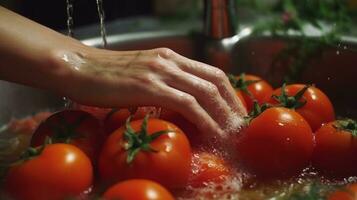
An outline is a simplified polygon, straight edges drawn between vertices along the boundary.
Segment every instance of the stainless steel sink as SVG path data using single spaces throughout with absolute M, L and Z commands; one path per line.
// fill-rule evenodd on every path
M 193 34 L 186 30 L 178 31 L 151 31 L 122 34 L 111 34 L 108 38 L 109 48 L 113 50 L 121 50 L 150 49 L 160 47 L 167 47 L 187 57 L 209 63 L 221 68 L 230 73 L 238 73 L 243 72 L 257 74 L 270 81 L 276 87 L 282 83 L 282 77 L 288 66 L 279 66 L 279 68 L 272 68 L 271 65 L 273 58 L 284 46 L 289 39 L 284 38 L 264 37 L 251 37 L 248 28 L 244 28 L 239 34 L 224 41 L 212 40 L 207 40 L 201 35 L 197 34 Z M 311 59 L 298 82 L 311 83 L 325 91 L 332 100 L 340 116 L 357 117 L 357 84 L 355 79 L 357 72 L 357 51 L 355 51 L 357 45 L 353 38 L 345 37 L 343 42 L 337 47 L 328 47 L 322 50 L 321 55 Z M 0 81 L 0 89 L 1 93 L 0 106 L 0 124 L 6 123 L 13 117 L 23 117 L 41 110 L 48 109 L 55 109 L 63 105 L 62 99 L 46 92 L 11 83 Z M 97 47 L 101 47 L 101 37 L 96 37 L 82 40 L 85 44 Z
M 256 74 L 266 79 L 276 87 L 280 87 L 283 82 L 283 78 L 289 66 L 283 63 L 277 67 L 272 67 L 273 58 L 282 50 L 290 40 L 295 40 L 297 36 L 289 38 L 265 36 L 255 37 L 250 35 L 250 27 L 245 27 L 237 35 L 224 41 L 220 40 L 211 40 L 207 39 L 201 35 L 188 32 L 153 31 L 134 34 L 128 34 L 114 35 L 109 37 L 109 48 L 115 50 L 124 50 L 147 49 L 162 47 L 167 47 L 187 57 L 205 62 L 221 68 L 227 72 L 237 74 L 243 72 Z M 306 69 L 302 72 L 298 82 L 310 84 L 314 84 L 325 92 L 331 99 L 339 116 L 357 118 L 357 83 L 355 79 L 357 72 L 357 41 L 355 37 L 343 36 L 341 43 L 336 46 L 327 46 L 321 50 L 319 55 L 311 58 L 307 63 Z M 101 42 L 100 38 L 86 39 L 83 42 L 88 45 L 100 47 Z M 312 39 L 317 36 L 311 36 Z

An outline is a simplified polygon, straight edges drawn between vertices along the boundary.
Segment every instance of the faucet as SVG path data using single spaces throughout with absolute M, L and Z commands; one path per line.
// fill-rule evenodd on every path
M 203 49 L 200 51 L 198 56 L 200 60 L 204 61 L 209 64 L 219 68 L 226 72 L 228 72 L 234 69 L 235 61 L 236 57 L 233 55 L 234 49 L 240 37 L 236 34 L 237 29 L 237 25 L 235 0 L 204 0 L 204 29 L 203 31 L 204 37 L 200 37 L 199 48 Z
M 221 39 L 234 36 L 236 33 L 237 26 L 236 25 L 236 13 L 235 0 L 204 0 L 204 33 L 206 37 L 213 39 Z

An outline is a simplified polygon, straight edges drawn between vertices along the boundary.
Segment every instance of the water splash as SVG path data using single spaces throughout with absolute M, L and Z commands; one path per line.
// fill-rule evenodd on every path
M 106 48 L 107 46 L 106 32 L 104 20 L 105 20 L 105 15 L 103 7 L 103 0 L 96 0 L 98 14 L 100 22 L 100 30 L 102 38 L 103 44 L 103 48 Z

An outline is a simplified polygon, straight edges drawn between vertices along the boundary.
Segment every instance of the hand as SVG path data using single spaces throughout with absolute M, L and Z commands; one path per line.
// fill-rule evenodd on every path
M 58 92 L 83 104 L 110 107 L 161 106 L 180 113 L 193 123 L 197 125 L 201 132 L 210 136 L 223 135 L 228 132 L 237 132 L 241 125 L 246 112 L 241 103 L 236 97 L 234 91 L 225 75 L 221 70 L 205 64 L 188 59 L 168 49 L 162 48 L 144 51 L 128 51 L 124 52 L 104 50 L 88 47 L 75 40 L 42 26 L 0 6 L 0 79 L 11 81 Z
M 62 51 L 57 54 L 58 62 L 70 69 L 69 80 L 63 80 L 65 83 L 61 89 L 63 93 L 79 103 L 107 107 L 159 106 L 177 111 L 193 123 L 204 133 L 210 136 L 223 135 L 228 132 L 237 132 L 242 124 L 246 110 L 238 99 L 225 74 L 222 70 L 184 57 L 166 48 L 141 51 L 113 51 L 96 49 L 88 47 L 81 51 Z

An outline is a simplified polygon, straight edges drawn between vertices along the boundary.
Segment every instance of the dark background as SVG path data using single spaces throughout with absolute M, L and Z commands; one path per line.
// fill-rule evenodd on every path
M 56 30 L 62 30 L 66 29 L 66 22 L 67 18 L 66 9 L 66 0 L 0 0 L 0 5 L 5 7 L 18 13 L 39 23 Z M 119 18 L 124 18 L 134 16 L 143 16 L 152 15 L 153 11 L 153 0 L 103 0 L 103 5 L 107 22 Z M 96 0 L 74 0 L 74 28 L 89 24 L 98 23 L 99 21 L 96 4 Z

